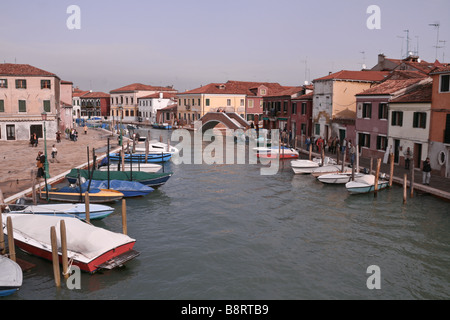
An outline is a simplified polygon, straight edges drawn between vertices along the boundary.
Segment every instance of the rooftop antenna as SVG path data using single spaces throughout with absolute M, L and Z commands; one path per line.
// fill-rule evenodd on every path
M 359 52 L 361 53 L 363 57 L 362 68 L 362 69 L 366 69 L 365 58 L 366 60 L 365 51 L 364 51 Z
M 438 42 L 443 43 L 443 46 L 440 46 L 440 48 L 443 48 L 443 58 L 442 63 L 445 63 L 445 45 L 447 41 L 445 40 L 441 40 Z
M 408 58 L 410 54 L 409 47 L 409 39 L 410 41 L 409 35 L 409 31 L 408 29 L 403 31 L 406 32 L 406 58 Z
M 404 37 L 398 36 L 396 37 L 402 39 L 401 46 L 401 53 L 400 57 L 403 58 L 403 41 Z
M 307 56 L 305 60 L 301 60 L 301 62 L 304 62 L 305 66 L 305 72 L 304 81 L 305 81 L 309 82 L 308 71 L 309 71 L 308 68 L 308 58 Z
M 436 49 L 435 60 L 437 60 L 438 51 L 439 45 L 439 36 L 440 22 L 436 22 L 428 25 L 431 26 L 432 26 L 436 28 L 437 30 L 437 35 L 436 46 L 434 46 Z
M 415 36 L 416 40 L 416 45 L 417 45 L 415 53 L 416 56 L 419 56 L 419 36 Z

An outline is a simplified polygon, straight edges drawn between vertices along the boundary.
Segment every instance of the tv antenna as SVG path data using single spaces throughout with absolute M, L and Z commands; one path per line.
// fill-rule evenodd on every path
M 437 60 L 439 45 L 439 36 L 440 22 L 436 22 L 428 25 L 431 26 L 432 26 L 436 28 L 437 30 L 437 35 L 436 46 L 434 46 L 436 49 L 435 60 Z
M 396 37 L 402 39 L 401 44 L 401 53 L 400 57 L 403 58 L 403 41 L 404 37 L 400 36 L 398 36 Z
M 360 53 L 362 54 L 363 60 L 362 65 L 362 69 L 366 69 L 366 65 L 365 60 L 366 60 L 365 51 L 361 51 Z
M 410 54 L 409 47 L 409 42 L 410 40 L 409 35 L 409 31 L 408 29 L 403 31 L 406 33 L 406 58 L 408 58 Z

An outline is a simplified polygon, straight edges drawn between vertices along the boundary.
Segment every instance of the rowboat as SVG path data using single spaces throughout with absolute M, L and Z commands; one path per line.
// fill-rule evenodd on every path
M 86 205 L 83 203 L 61 203 L 57 204 L 51 204 L 29 205 L 18 204 L 10 205 L 6 208 L 6 213 L 11 214 L 32 214 L 52 216 L 69 217 L 74 217 L 80 219 L 86 219 Z M 99 220 L 108 216 L 114 212 L 114 208 L 105 205 L 97 204 L 89 204 L 89 214 L 90 220 Z
M 66 175 L 66 179 L 72 184 L 77 183 L 78 177 L 78 172 L 80 173 L 80 177 L 87 180 L 90 178 L 93 180 L 108 180 L 136 181 L 142 184 L 153 188 L 157 188 L 161 186 L 167 182 L 173 173 L 151 173 L 135 171 L 117 171 L 109 172 L 94 170 L 93 172 L 91 171 L 79 169 L 72 169 L 69 174 Z
M 361 177 L 355 178 L 355 180 L 353 181 L 347 182 L 345 186 L 350 194 L 360 194 L 367 193 L 375 191 L 375 176 L 373 175 L 364 175 Z M 377 190 L 385 189 L 388 185 L 388 181 L 379 179 L 378 184 Z
M 326 157 L 325 156 L 322 167 L 322 159 L 320 158 L 315 158 L 312 160 L 306 160 L 302 159 L 291 161 L 291 166 L 295 174 L 309 174 L 313 172 L 315 171 L 313 170 L 318 170 L 319 167 L 326 168 L 320 170 L 335 170 L 336 163 L 332 158 Z
M 318 180 L 323 183 L 328 184 L 344 184 L 351 181 L 352 177 L 352 173 L 351 172 L 347 172 L 341 173 L 343 172 L 337 172 L 339 173 L 334 173 L 322 175 L 317 177 Z M 361 173 L 355 173 L 354 175 L 355 179 L 363 176 L 363 174 Z
M 52 248 L 49 234 L 50 234 L 51 227 L 55 227 L 59 243 L 60 241 L 60 224 L 63 219 L 66 227 L 67 251 L 68 260 L 71 260 L 73 265 L 78 266 L 81 270 L 92 273 L 102 269 L 112 269 L 120 266 L 139 255 L 139 253 L 133 249 L 136 240 L 126 235 L 109 231 L 105 229 L 93 226 L 78 219 L 63 217 L 34 215 L 10 214 L 14 231 L 14 243 L 21 249 L 29 253 L 48 260 L 52 260 Z M 3 224 L 6 224 L 6 215 L 3 215 Z M 62 255 L 61 252 L 58 252 L 60 263 Z
M 148 163 L 131 162 L 127 163 L 124 163 L 125 172 L 126 171 L 139 171 L 143 172 L 154 173 L 160 170 L 162 167 L 161 165 L 153 163 Z M 109 170 L 112 171 L 122 171 L 122 164 L 119 162 L 114 162 L 109 165 Z M 98 170 L 103 171 L 108 171 L 107 161 L 106 160 L 106 165 L 104 165 L 98 168 Z
M 5 256 L 0 255 L 0 297 L 8 296 L 16 292 L 22 285 L 23 277 L 23 273 L 21 267 L 17 263 Z
M 90 185 L 91 188 L 104 189 L 109 189 L 118 191 L 122 193 L 124 198 L 143 196 L 147 195 L 154 190 L 153 188 L 140 183 L 135 181 L 115 180 L 110 180 L 108 185 L 108 180 L 92 180 L 84 182 L 82 185 L 83 188 L 87 188 Z
M 125 154 L 124 157 L 124 162 L 130 162 L 153 163 L 159 163 L 168 161 L 171 159 L 172 153 L 168 152 L 163 152 L 159 153 L 154 153 L 150 154 L 150 152 L 147 156 L 143 153 Z M 121 157 L 120 153 L 111 153 L 108 158 L 112 161 L 122 161 L 122 157 Z
M 292 148 L 284 147 L 255 147 L 257 148 L 253 148 L 253 151 L 257 152 L 257 158 L 271 159 L 275 158 L 284 159 L 298 159 L 299 155 L 297 151 Z
M 45 187 L 41 190 L 40 195 L 40 199 L 47 199 L 47 192 L 48 194 L 48 200 L 54 201 L 69 202 L 74 203 L 79 202 L 83 202 L 85 198 L 85 194 L 88 189 L 77 187 L 66 186 L 61 188 L 49 188 L 48 193 Z M 105 203 L 114 202 L 123 198 L 123 193 L 115 190 L 101 189 L 93 188 L 89 188 L 89 197 L 90 203 Z
M 148 151 L 149 154 L 153 154 L 170 153 L 172 154 L 179 153 L 179 149 L 173 146 L 170 146 L 167 144 L 153 140 L 149 142 L 149 146 Z M 142 146 L 142 144 L 140 144 L 135 147 L 135 151 L 138 153 L 144 153 L 145 155 L 146 150 L 145 146 Z

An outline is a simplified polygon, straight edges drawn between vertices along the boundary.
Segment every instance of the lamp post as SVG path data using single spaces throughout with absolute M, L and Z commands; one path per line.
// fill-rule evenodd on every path
M 45 162 L 44 166 L 45 170 L 45 174 L 46 178 L 49 178 L 49 166 L 47 154 L 46 134 L 46 126 L 47 114 L 45 111 L 41 114 L 44 125 L 44 139 L 45 157 Z
M 119 129 L 120 131 L 119 146 L 122 146 L 123 141 L 122 130 L 123 113 L 123 106 L 121 105 L 118 106 L 120 113 L 120 125 Z

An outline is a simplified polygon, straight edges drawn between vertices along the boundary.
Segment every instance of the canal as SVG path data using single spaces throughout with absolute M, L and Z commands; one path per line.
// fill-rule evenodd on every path
M 397 186 L 381 191 L 375 199 L 374 194 L 360 195 L 349 195 L 344 186 L 323 185 L 311 176 L 294 175 L 288 161 L 284 163 L 275 175 L 261 176 L 261 164 L 211 165 L 166 163 L 164 170 L 175 173 L 166 184 L 146 197 L 127 200 L 128 234 L 137 240 L 135 248 L 141 255 L 123 268 L 92 275 L 82 274 L 81 289 L 55 288 L 51 263 L 19 252 L 19 257 L 35 264 L 35 268 L 25 274 L 22 289 L 8 299 L 89 299 L 154 299 L 163 300 L 186 299 L 190 300 L 243 299 L 255 300 L 330 299 L 450 299 L 450 207 L 448 203 L 427 195 L 418 195 L 403 205 L 401 188 Z M 116 213 L 93 224 L 121 233 L 120 203 L 116 203 Z M 369 290 L 367 283 L 372 274 L 367 272 L 370 265 L 379 267 L 380 289 Z M 170 132 L 152 130 L 152 137 L 162 134 L 165 142 Z

